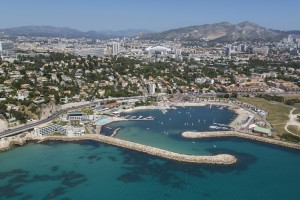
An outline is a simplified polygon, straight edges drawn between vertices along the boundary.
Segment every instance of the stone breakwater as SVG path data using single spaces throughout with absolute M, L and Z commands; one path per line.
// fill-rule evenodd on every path
M 195 139 L 198 138 L 207 138 L 226 137 L 238 137 L 253 140 L 266 143 L 277 145 L 290 148 L 296 149 L 300 150 L 300 146 L 299 144 L 291 143 L 279 140 L 253 135 L 248 134 L 234 131 L 225 131 L 205 132 L 195 132 L 185 131 L 187 132 L 183 132 L 182 135 L 185 138 Z
M 124 148 L 141 152 L 151 155 L 172 160 L 183 162 L 195 163 L 208 164 L 217 164 L 226 165 L 233 164 L 237 161 L 236 157 L 227 154 L 223 154 L 211 156 L 203 156 L 189 155 L 181 154 L 165 150 L 136 143 L 119 139 L 101 135 L 87 135 L 78 137 L 53 136 L 49 136 L 39 140 L 40 142 L 57 140 L 58 141 L 73 141 L 90 140 L 97 141 L 108 144 Z
M 31 141 L 43 142 L 44 141 L 74 141 L 91 140 L 100 142 L 120 147 L 141 152 L 151 155 L 172 160 L 183 162 L 205 164 L 215 164 L 226 165 L 233 164 L 238 160 L 234 156 L 226 154 L 222 154 L 211 156 L 203 156 L 189 155 L 181 154 L 161 149 L 140 144 L 111 137 L 98 134 L 90 134 L 88 135 L 71 137 L 67 136 L 55 136 L 37 137 L 32 135 L 28 135 L 24 137 L 19 137 L 15 136 L 8 138 L 5 140 L 1 140 L 0 145 L 0 151 L 4 151 L 8 150 L 15 145 L 24 145 L 26 142 Z

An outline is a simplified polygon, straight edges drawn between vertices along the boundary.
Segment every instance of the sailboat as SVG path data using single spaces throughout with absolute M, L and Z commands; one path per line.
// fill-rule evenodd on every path
M 216 148 L 216 145 L 214 143 L 213 147 Z

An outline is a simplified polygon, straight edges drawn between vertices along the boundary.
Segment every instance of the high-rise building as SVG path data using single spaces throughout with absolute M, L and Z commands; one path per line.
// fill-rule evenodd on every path
M 47 42 L 49 46 L 50 45 L 52 44 L 52 39 L 50 38 L 49 37 Z
M 119 54 L 120 50 L 120 44 L 116 42 L 112 43 L 112 54 L 115 55 Z
M 15 56 L 15 52 L 14 43 L 11 41 L 0 41 L 0 56 L 3 57 L 13 57 Z
M 225 47 L 225 52 L 226 56 L 230 56 L 232 52 L 232 48 L 231 50 L 232 46 L 231 44 L 228 44 L 226 48 Z
M 181 54 L 181 49 L 176 49 L 175 52 L 176 56 L 180 56 Z
M 247 45 L 243 44 L 242 46 L 241 44 L 241 52 L 246 52 L 247 48 Z
M 156 87 L 155 83 L 150 82 L 148 85 L 148 90 L 149 94 L 155 94 L 155 91 Z

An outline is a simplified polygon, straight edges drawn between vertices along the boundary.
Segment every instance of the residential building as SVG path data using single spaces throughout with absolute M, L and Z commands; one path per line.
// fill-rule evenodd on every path
M 23 100 L 27 99 L 29 95 L 29 91 L 27 90 L 21 89 L 23 90 L 18 90 L 17 93 L 17 99 L 19 100 Z
M 38 136 L 43 136 L 56 132 L 58 132 L 62 134 L 66 135 L 67 132 L 65 127 L 62 126 L 57 124 L 53 124 L 45 127 L 38 127 L 34 128 L 34 133 Z
M 112 45 L 112 54 L 115 55 L 119 54 L 120 52 L 120 44 L 117 42 L 113 42 Z
M 74 111 L 76 112 L 69 112 L 67 115 L 67 119 L 70 121 L 75 120 L 84 121 L 88 120 L 88 116 L 81 112 L 78 112 Z
M 14 43 L 11 41 L 0 41 L 0 57 L 13 57 L 15 56 L 15 52 Z
M 151 82 L 149 83 L 148 84 L 148 90 L 149 94 L 155 94 L 156 84 Z

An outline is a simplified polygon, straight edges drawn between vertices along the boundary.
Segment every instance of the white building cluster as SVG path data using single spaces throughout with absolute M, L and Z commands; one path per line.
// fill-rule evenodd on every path
M 15 57 L 15 52 L 14 43 L 11 41 L 0 41 L 0 54 L 1 58 L 7 57 L 5 58 Z

